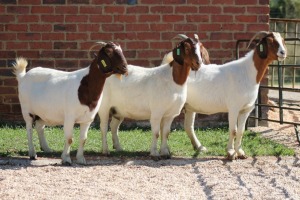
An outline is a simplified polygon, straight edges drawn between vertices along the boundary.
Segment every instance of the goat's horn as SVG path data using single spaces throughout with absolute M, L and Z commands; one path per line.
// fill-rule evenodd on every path
M 88 57 L 91 58 L 90 55 L 91 50 L 96 46 L 100 46 L 99 45 L 102 47 L 106 45 L 108 43 L 101 41 L 97 42 L 95 42 L 97 43 L 93 45 L 89 48 L 88 53 Z
M 96 43 L 100 45 L 104 46 L 108 43 L 101 41 L 97 42 Z
M 198 34 L 194 34 L 194 38 L 197 40 L 199 40 L 199 38 Z
M 184 34 L 178 34 L 178 35 L 172 38 L 173 39 L 179 38 L 182 39 L 187 39 L 188 37 Z
M 257 33 L 253 36 L 248 44 L 247 49 L 248 49 L 251 44 L 252 43 L 254 39 L 258 38 L 259 40 L 265 37 L 269 34 L 271 33 L 266 31 L 265 31 L 261 31 Z

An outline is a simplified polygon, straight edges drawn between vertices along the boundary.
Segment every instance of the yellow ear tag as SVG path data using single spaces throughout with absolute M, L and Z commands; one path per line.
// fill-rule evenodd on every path
M 105 67 L 107 66 L 107 65 L 105 61 L 103 60 L 101 60 L 101 62 L 104 68 Z

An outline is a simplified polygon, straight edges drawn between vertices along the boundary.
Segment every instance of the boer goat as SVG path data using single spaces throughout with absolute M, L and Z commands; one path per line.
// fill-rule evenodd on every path
M 170 132 L 170 126 L 175 116 L 179 115 L 182 108 L 186 100 L 187 86 L 187 79 L 191 69 L 197 71 L 202 63 L 200 53 L 199 44 L 192 39 L 188 38 L 179 43 L 172 51 L 174 60 L 170 63 L 153 68 L 147 68 L 138 66 L 128 65 L 128 76 L 123 78 L 121 82 L 114 77 L 108 79 L 103 91 L 103 99 L 99 111 L 101 132 L 102 132 L 103 153 L 108 155 L 107 135 L 109 116 L 111 113 L 112 117 L 111 124 L 114 143 L 114 148 L 121 150 L 118 139 L 117 132 L 119 126 L 124 118 L 128 118 L 138 120 L 146 120 L 150 119 L 152 134 L 152 143 L 150 153 L 153 159 L 157 159 L 161 156 L 166 157 L 170 157 L 170 152 L 167 143 L 167 139 Z M 161 142 L 160 155 L 157 149 L 157 141 L 160 133 L 161 135 Z
M 63 125 L 65 140 L 64 150 L 62 156 L 62 164 L 71 164 L 70 151 L 70 147 L 73 141 L 73 127 L 75 123 L 80 124 L 80 142 L 76 157 L 79 164 L 87 164 L 83 154 L 84 145 L 87 138 L 87 132 L 90 125 L 99 109 L 102 96 L 102 92 L 104 85 L 106 79 L 113 74 L 123 74 L 127 72 L 127 63 L 120 46 L 110 42 L 102 47 L 98 54 L 92 62 L 90 66 L 73 72 L 67 72 L 51 69 L 39 67 L 32 69 L 26 73 L 27 60 L 23 58 L 17 58 L 14 67 L 14 72 L 18 80 L 19 98 L 21 104 L 22 114 L 26 124 L 29 149 L 29 156 L 32 160 L 36 158 L 36 153 L 33 145 L 32 136 L 32 129 L 33 123 L 36 123 L 36 128 L 39 136 L 41 147 L 46 151 L 50 151 L 44 135 L 44 129 L 45 125 Z
M 198 45 L 200 46 L 200 53 L 202 60 L 204 64 L 210 64 L 209 54 L 207 50 L 204 46 L 199 40 L 199 38 L 197 34 L 194 34 L 194 38 L 199 41 Z M 173 56 L 172 51 L 166 54 L 165 55 L 161 64 L 161 65 L 172 62 L 173 60 Z M 178 35 L 173 38 L 173 39 L 178 38 L 182 40 L 182 39 L 186 39 L 189 37 L 183 34 L 178 34 Z
M 227 155 L 230 160 L 238 158 L 243 159 L 247 157 L 241 147 L 242 138 L 247 118 L 254 107 L 257 96 L 260 83 L 270 63 L 275 60 L 283 61 L 287 55 L 286 47 L 283 39 L 279 33 L 273 32 L 259 32 L 254 35 L 249 44 L 255 39 L 259 39 L 255 49 L 247 53 L 245 57 L 239 59 L 222 65 L 203 65 L 197 73 L 191 73 L 188 80 L 187 100 L 185 104 L 185 115 L 184 126 L 185 130 L 189 136 L 195 149 L 201 150 L 205 150 L 197 138 L 194 132 L 194 122 L 196 113 L 207 114 L 207 115 L 216 113 L 227 112 L 229 120 L 229 132 L 230 136 L 227 148 Z

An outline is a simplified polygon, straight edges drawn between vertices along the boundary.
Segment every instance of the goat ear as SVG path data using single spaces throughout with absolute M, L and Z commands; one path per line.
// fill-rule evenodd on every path
M 190 43 L 186 42 L 184 42 L 184 51 L 187 56 L 190 52 L 191 48 L 191 47 Z
M 267 58 L 268 52 L 268 48 L 267 39 L 265 38 L 263 38 L 258 44 L 256 47 L 257 52 L 260 58 L 264 59 Z

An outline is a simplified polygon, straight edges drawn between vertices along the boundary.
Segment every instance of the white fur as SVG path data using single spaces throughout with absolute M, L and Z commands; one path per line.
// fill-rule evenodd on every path
M 103 154 L 109 154 L 106 137 L 110 110 L 112 107 L 116 109 L 117 115 L 112 118 L 111 126 L 114 140 L 114 145 L 117 150 L 121 150 L 116 132 L 120 124 L 124 118 L 129 118 L 137 120 L 146 120 L 150 119 L 151 127 L 153 135 L 150 156 L 159 156 L 157 149 L 157 140 L 161 128 L 162 140 L 160 154 L 164 156 L 168 156 L 170 155 L 167 143 L 167 138 L 170 131 L 170 127 L 174 117 L 179 115 L 186 99 L 187 85 L 178 85 L 173 81 L 172 72 L 172 67 L 168 64 L 167 64 L 153 68 L 146 68 L 132 65 L 128 65 L 128 76 L 122 78 L 121 82 L 115 77 L 111 77 L 107 79 L 103 92 L 103 100 L 100 107 L 99 114 L 101 123 L 101 127 L 103 148 Z
M 206 148 L 201 145 L 194 132 L 194 122 L 196 113 L 207 114 L 211 114 L 225 112 L 229 112 L 229 128 L 230 136 L 227 148 L 228 158 L 233 159 L 237 156 L 241 158 L 247 157 L 241 147 L 241 143 L 246 121 L 251 111 L 253 110 L 259 87 L 259 83 L 256 82 L 257 71 L 253 60 L 254 50 L 252 50 L 244 57 L 234 61 L 221 65 L 217 65 L 213 64 L 209 65 L 202 64 L 200 69 L 195 73 L 190 73 L 187 83 L 187 97 L 185 106 L 185 118 L 184 127 L 195 149 L 202 150 L 206 150 Z M 280 34 L 274 32 L 274 38 L 279 42 L 279 47 L 277 52 L 278 60 L 282 60 L 286 58 L 286 50 L 283 44 Z M 171 53 L 164 56 L 163 63 L 168 63 L 173 60 Z M 118 149 L 120 148 L 117 136 L 113 133 L 113 137 L 114 146 Z M 112 133 L 116 132 L 120 124 L 118 123 L 111 123 Z
M 77 154 L 77 162 L 84 165 L 86 162 L 83 153 L 83 149 L 84 143 L 87 137 L 87 131 L 99 108 L 101 99 L 99 101 L 95 109 L 94 108 L 91 112 L 88 106 L 81 104 L 78 98 L 78 90 L 81 79 L 89 73 L 89 67 L 72 72 L 66 72 L 45 68 L 39 67 L 32 69 L 26 73 L 27 61 L 23 58 L 17 58 L 14 67 L 18 82 L 19 96 L 23 116 L 26 123 L 26 127 L 28 136 L 29 154 L 30 158 L 35 158 L 36 154 L 32 140 L 32 128 L 33 120 L 30 114 L 39 116 L 42 119 L 36 121 L 36 127 L 39 135 L 41 147 L 46 151 L 50 151 L 50 150 L 44 137 L 43 128 L 46 125 L 64 125 L 65 145 L 62 155 L 63 163 L 71 163 L 70 154 L 70 145 L 73 139 L 73 127 L 75 123 L 80 123 L 80 139 L 79 148 Z
M 207 114 L 207 115 L 217 113 L 228 112 L 229 128 L 230 136 L 227 148 L 228 158 L 233 159 L 237 156 L 241 158 L 245 158 L 245 154 L 241 147 L 241 143 L 246 121 L 250 113 L 253 109 L 258 92 L 259 86 L 256 79 L 257 73 L 253 60 L 254 50 L 252 50 L 244 57 L 234 61 L 221 65 L 207 65 L 203 64 L 201 68 L 195 73 L 191 73 L 188 80 L 187 100 L 185 106 L 185 118 L 184 127 L 195 149 L 203 150 L 207 149 L 201 145 L 194 132 L 194 122 L 196 113 Z M 278 60 L 282 60 L 286 58 L 286 50 L 281 38 L 280 34 L 274 33 L 275 39 L 279 42 L 279 47 L 277 52 Z

